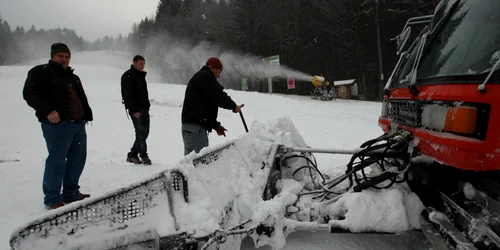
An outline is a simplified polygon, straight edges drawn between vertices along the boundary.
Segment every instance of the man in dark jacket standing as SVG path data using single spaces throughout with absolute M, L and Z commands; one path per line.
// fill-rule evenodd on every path
M 184 143 L 184 156 L 193 151 L 197 153 L 203 148 L 209 145 L 208 140 L 208 133 L 214 129 L 219 136 L 224 135 L 226 130 L 217 119 L 219 107 L 230 110 L 236 113 L 240 112 L 240 106 L 236 105 L 234 101 L 223 91 L 224 89 L 217 80 L 223 70 L 223 66 L 221 62 L 218 58 L 213 57 L 208 59 L 206 63 L 190 80 L 186 88 L 182 112 L 182 135 Z
M 36 117 L 40 123 L 48 151 L 48 156 L 46 160 L 43 181 L 44 203 L 48 209 L 55 209 L 65 204 L 84 199 L 91 195 L 79 193 L 79 179 L 82 173 L 86 161 L 87 147 L 86 123 L 93 120 L 93 115 L 79 77 L 73 73 L 73 69 L 69 65 L 71 54 L 69 49 L 65 44 L 56 43 L 51 46 L 51 58 L 47 64 L 36 66 L 29 71 L 23 90 L 23 97 L 29 106 L 35 110 Z
M 121 76 L 121 91 L 124 104 L 132 120 L 135 130 L 135 141 L 130 151 L 127 156 L 127 162 L 131 162 L 137 164 L 151 165 L 152 163 L 148 155 L 146 140 L 148 138 L 150 126 L 150 116 L 149 114 L 150 104 L 146 79 L 145 79 L 147 72 L 144 71 L 145 64 L 145 60 L 143 56 L 137 55 L 133 58 L 133 63 L 130 68 Z M 139 161 L 138 154 L 141 158 Z

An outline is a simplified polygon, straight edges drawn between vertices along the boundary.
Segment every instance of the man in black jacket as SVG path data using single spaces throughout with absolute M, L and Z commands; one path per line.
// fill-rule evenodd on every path
M 48 63 L 36 66 L 29 71 L 23 90 L 23 97 L 29 106 L 35 110 L 36 117 L 40 123 L 48 151 L 48 156 L 46 160 L 43 181 L 44 203 L 48 209 L 54 209 L 75 201 L 81 200 L 91 195 L 79 193 L 79 179 L 82 173 L 86 161 L 87 147 L 86 123 L 93 120 L 93 115 L 79 77 L 73 73 L 73 69 L 69 65 L 71 56 L 69 48 L 65 44 L 56 43 L 51 46 L 51 58 Z M 61 194 L 61 184 L 63 189 Z
M 147 83 L 145 78 L 147 73 L 144 71 L 145 63 L 145 58 L 137 54 L 133 59 L 133 63 L 130 68 L 121 76 L 121 91 L 124 104 L 132 120 L 135 130 L 135 141 L 130 151 L 127 156 L 127 162 L 131 162 L 137 164 L 151 165 L 152 164 L 147 152 L 147 148 L 146 139 L 148 138 L 150 126 L 150 114 L 149 116 L 150 103 L 148 95 Z M 141 158 L 140 161 L 138 157 L 138 153 Z
M 181 120 L 182 122 L 182 135 L 184 143 L 184 156 L 193 151 L 197 153 L 204 147 L 208 146 L 208 133 L 215 129 L 219 136 L 224 135 L 226 130 L 217 119 L 219 107 L 230 110 L 236 113 L 240 112 L 240 106 L 236 105 L 234 101 L 223 91 L 224 89 L 217 80 L 223 70 L 222 62 L 217 58 L 213 57 L 208 59 L 206 63 L 190 80 L 186 88 Z

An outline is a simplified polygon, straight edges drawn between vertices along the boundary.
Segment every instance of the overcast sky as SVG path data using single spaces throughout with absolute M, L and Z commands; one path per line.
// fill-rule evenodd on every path
M 0 0 L 0 14 L 3 20 L 7 20 L 13 30 L 17 26 L 23 26 L 26 30 L 30 28 L 33 23 L 37 29 L 42 28 L 46 29 L 51 28 L 66 27 L 74 30 L 85 39 L 91 41 L 106 35 L 117 36 L 118 34 L 127 35 L 131 30 L 133 23 L 138 23 L 142 18 L 154 16 L 158 0 Z

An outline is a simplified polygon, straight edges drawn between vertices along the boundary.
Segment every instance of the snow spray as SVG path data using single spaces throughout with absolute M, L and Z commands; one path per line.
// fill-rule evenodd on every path
M 185 40 L 180 40 L 167 35 L 158 35 L 146 42 L 146 59 L 151 58 L 157 68 L 164 73 L 164 78 L 167 82 L 187 84 L 192 75 L 200 69 L 209 57 L 217 57 L 221 60 L 224 67 L 220 80 L 245 78 L 252 79 L 263 79 L 270 75 L 275 79 L 282 79 L 293 78 L 299 81 L 311 81 L 313 76 L 287 67 L 283 65 L 276 69 L 272 68 L 269 63 L 264 63 L 263 57 L 232 51 L 224 47 L 204 41 L 199 43 L 195 43 Z

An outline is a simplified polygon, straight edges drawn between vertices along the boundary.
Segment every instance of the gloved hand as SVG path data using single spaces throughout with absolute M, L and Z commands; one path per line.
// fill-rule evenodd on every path
M 225 138 L 226 136 L 225 131 L 228 131 L 221 125 L 220 125 L 215 129 L 217 133 L 219 136 L 224 135 Z

